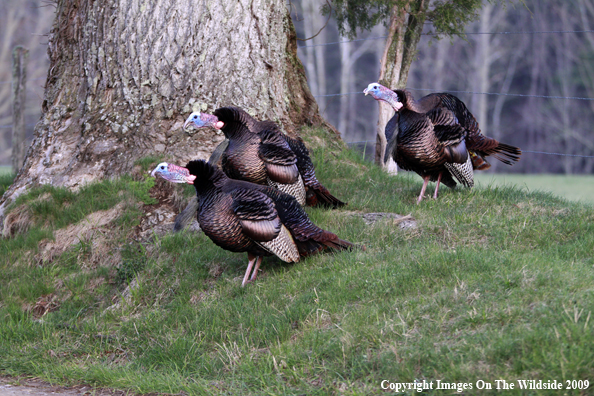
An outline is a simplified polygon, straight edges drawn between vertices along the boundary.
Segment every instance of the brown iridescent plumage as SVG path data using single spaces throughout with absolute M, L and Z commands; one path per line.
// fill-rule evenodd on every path
M 447 93 L 431 93 L 415 102 L 410 92 L 406 91 L 407 105 L 414 111 L 427 113 L 431 111 L 448 110 L 456 117 L 458 124 L 466 130 L 466 134 L 465 139 L 467 148 L 471 155 L 474 170 L 485 170 L 490 168 L 490 164 L 486 161 L 485 157 L 491 156 L 508 165 L 512 165 L 519 160 L 521 153 L 519 148 L 505 144 L 482 134 L 476 119 L 463 102 L 455 96 Z
M 346 204 L 334 197 L 316 178 L 313 164 L 303 141 L 299 138 L 294 139 L 282 133 L 277 124 L 271 121 L 257 121 L 242 109 L 234 107 L 226 107 L 215 110 L 214 114 L 223 125 L 221 129 L 230 143 L 222 155 L 222 167 L 226 174 L 231 178 L 249 181 L 264 185 L 270 185 L 294 196 L 303 205 L 314 206 L 318 205 L 338 207 Z
M 217 245 L 227 250 L 235 252 L 247 252 L 249 259 L 248 268 L 242 286 L 246 283 L 254 265 L 256 266 L 250 279 L 254 279 L 263 256 L 275 255 L 285 262 L 297 262 L 302 257 L 330 248 L 337 250 L 351 249 L 353 246 L 349 241 L 342 240 L 332 233 L 324 230 L 313 224 L 295 198 L 274 188 L 240 180 L 230 179 L 218 168 L 202 160 L 188 162 L 187 168 L 190 175 L 197 177 L 193 182 L 197 193 L 198 209 L 198 221 L 205 234 Z M 161 172 L 159 166 L 153 173 L 171 181 L 178 181 L 177 175 Z
M 488 169 L 490 165 L 485 158 L 490 155 L 509 165 L 518 160 L 521 154 L 520 149 L 499 142 L 482 134 L 475 118 L 466 107 L 464 103 L 454 96 L 446 93 L 434 93 L 415 101 L 411 93 L 403 90 L 392 90 L 372 82 L 364 92 L 371 95 L 377 100 L 383 100 L 390 104 L 396 112 L 394 116 L 388 123 L 385 130 L 387 142 L 385 158 L 392 156 L 400 168 L 416 172 L 425 180 L 417 202 L 421 201 L 429 181 L 437 181 L 434 198 L 437 198 L 439 183 L 443 182 L 446 186 L 453 188 L 459 182 L 468 188 L 474 185 L 473 171 Z

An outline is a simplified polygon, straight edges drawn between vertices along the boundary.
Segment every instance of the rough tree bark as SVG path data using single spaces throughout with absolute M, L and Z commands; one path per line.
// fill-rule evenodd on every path
M 192 110 L 211 111 L 220 106 L 233 105 L 242 107 L 255 116 L 279 121 L 287 133 L 293 133 L 303 124 L 326 124 L 319 115 L 317 105 L 307 86 L 303 67 L 296 55 L 295 32 L 284 0 L 193 1 L 189 0 L 164 0 L 149 2 L 138 0 L 57 0 L 55 24 L 49 36 L 50 67 L 47 78 L 42 117 L 35 128 L 34 140 L 28 151 L 25 163 L 13 184 L 0 203 L 0 219 L 7 203 L 33 185 L 46 183 L 73 188 L 94 180 L 130 171 L 136 159 L 149 155 L 162 155 L 167 159 L 182 163 L 192 158 L 206 158 L 223 137 L 210 130 L 202 129 L 191 135 L 182 130 L 183 121 Z
M 415 0 L 410 2 L 406 10 L 395 5 L 392 10 L 385 48 L 381 61 L 379 83 L 392 89 L 405 89 L 410 67 L 416 53 L 416 48 L 421 36 L 426 15 L 426 9 L 427 5 L 425 0 Z M 375 163 L 384 167 L 384 154 L 387 143 L 384 132 L 385 126 L 394 113 L 391 107 L 380 101 L 380 108 L 376 139 Z M 396 168 L 393 162 L 391 167 Z

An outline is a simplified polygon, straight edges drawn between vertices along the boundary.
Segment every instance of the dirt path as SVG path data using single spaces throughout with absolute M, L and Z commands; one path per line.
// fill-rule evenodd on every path
M 9 377 L 0 377 L 0 396 L 79 396 L 83 395 L 87 396 L 131 396 L 134 394 L 128 392 L 113 390 L 97 389 L 87 386 L 64 387 L 52 385 L 39 380 L 23 379 Z

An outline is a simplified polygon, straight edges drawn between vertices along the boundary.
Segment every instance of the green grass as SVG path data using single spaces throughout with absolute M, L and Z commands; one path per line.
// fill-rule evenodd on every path
M 145 392 L 246 395 L 379 395 L 381 381 L 410 382 L 417 380 L 477 383 L 478 379 L 495 385 L 498 379 L 586 380 L 594 378 L 594 334 L 591 313 L 594 309 L 594 213 L 591 207 L 552 195 L 513 186 L 496 186 L 441 191 L 439 200 L 426 199 L 419 205 L 414 204 L 423 180 L 416 175 L 389 176 L 354 153 L 326 145 L 313 151 L 318 177 L 337 197 L 350 203 L 342 210 L 306 209 L 315 223 L 347 240 L 365 245 L 368 250 L 318 255 L 290 265 L 268 257 L 256 282 L 243 289 L 239 286 L 248 257 L 221 250 L 202 234 L 180 233 L 138 242 L 131 231 L 137 223 L 129 220 L 114 227 L 114 246 L 121 258 L 116 265 L 90 264 L 95 241 L 83 241 L 48 263 L 37 264 L 34 259 L 37 242 L 67 223 L 58 219 L 59 204 L 32 214 L 37 236 L 21 236 L 1 242 L 3 256 L 18 253 L 18 264 L 6 261 L 0 267 L 0 374 L 31 375 L 59 384 L 80 383 Z M 351 213 L 361 211 L 412 214 L 419 227 L 405 232 L 388 220 L 369 226 Z M 67 214 L 79 199 L 89 201 L 86 192 L 54 194 L 53 190 L 32 194 L 21 202 L 29 207 L 40 199 L 61 202 L 65 217 L 74 222 L 83 217 Z M 39 318 L 31 308 L 55 295 L 56 309 Z M 135 191 L 127 200 L 146 199 L 150 184 L 136 181 Z M 586 394 L 590 391 L 568 390 L 566 394 Z M 493 388 L 479 394 L 496 394 Z M 110 196 L 119 194 L 109 185 Z M 112 183 L 132 183 L 131 178 Z
M 539 174 L 523 175 L 525 174 L 487 174 L 478 172 L 475 176 L 478 186 L 486 187 L 491 186 L 514 185 L 524 188 L 528 191 L 546 191 L 573 201 L 579 201 L 587 203 L 594 203 L 594 176 L 590 175 L 561 175 Z
M 14 176 L 11 171 L 11 167 L 5 166 L 0 166 L 0 195 L 1 197 L 4 193 L 12 183 L 14 179 Z

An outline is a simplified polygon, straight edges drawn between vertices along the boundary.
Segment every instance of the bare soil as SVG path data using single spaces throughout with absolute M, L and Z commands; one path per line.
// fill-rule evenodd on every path
M 32 396 L 78 396 L 82 395 L 105 396 L 131 396 L 136 394 L 132 392 L 104 389 L 97 389 L 84 385 L 69 387 L 56 386 L 36 379 L 26 379 L 10 377 L 0 377 L 0 396 L 21 396 L 25 395 Z

